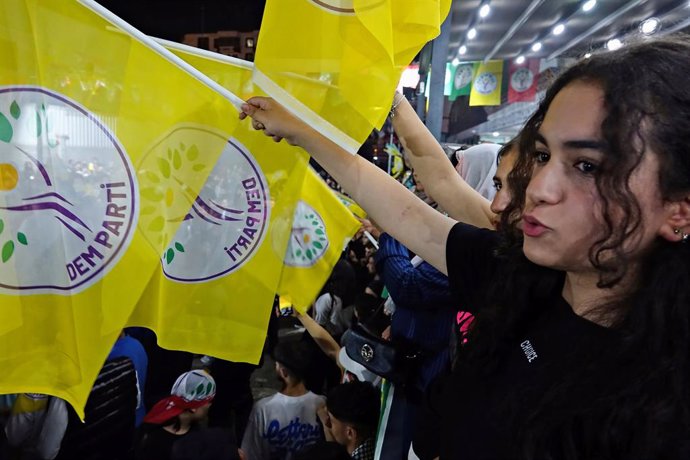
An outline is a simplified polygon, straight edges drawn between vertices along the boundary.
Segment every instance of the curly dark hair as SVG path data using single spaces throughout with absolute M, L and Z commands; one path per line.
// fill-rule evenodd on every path
M 681 458 L 677 449 L 690 449 L 690 244 L 673 243 L 659 237 L 644 254 L 635 258 L 624 249 L 626 241 L 635 238 L 641 225 L 641 208 L 630 187 L 630 177 L 649 152 L 658 156 L 660 193 L 664 201 L 684 199 L 690 192 L 690 41 L 687 36 L 674 36 L 631 44 L 618 51 L 596 54 L 580 61 L 559 76 L 520 134 L 520 156 L 508 179 L 514 198 L 500 220 L 505 243 L 498 256 L 505 259 L 502 289 L 493 289 L 490 306 L 478 316 L 470 333 L 470 344 L 462 352 L 470 365 L 482 366 L 480 371 L 490 375 L 498 365 L 499 357 L 544 305 L 534 298 L 560 293 L 565 273 L 537 266 L 526 259 L 522 250 L 521 232 L 515 230 L 525 204 L 525 193 L 534 166 L 536 135 L 553 100 L 565 86 L 583 81 L 602 88 L 606 115 L 601 128 L 605 151 L 595 183 L 602 202 L 605 234 L 589 249 L 589 259 L 599 274 L 598 288 L 609 289 L 632 277 L 637 281 L 622 295 L 600 306 L 596 312 L 619 338 L 611 348 L 597 351 L 584 369 L 572 369 L 539 398 L 539 403 L 515 419 L 515 449 L 526 459 L 576 458 L 637 459 Z

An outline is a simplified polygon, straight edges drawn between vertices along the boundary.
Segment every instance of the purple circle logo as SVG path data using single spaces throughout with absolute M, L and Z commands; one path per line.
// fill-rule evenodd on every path
M 355 12 L 353 2 L 354 4 L 354 0 L 310 0 L 311 2 L 324 9 L 332 13 L 345 14 L 352 14 Z
M 78 293 L 102 279 L 117 262 L 129 246 L 138 216 L 138 187 L 128 156 L 112 132 L 93 114 L 77 103 L 60 94 L 38 87 L 0 87 L 0 292 L 16 294 Z
M 163 271 L 166 277 L 177 282 L 191 283 L 208 281 L 231 273 L 249 261 L 261 244 L 266 233 L 270 212 L 267 180 L 251 153 L 239 142 L 198 126 L 177 126 L 148 152 L 137 171 L 142 180 L 142 207 L 139 227 L 149 243 L 160 252 Z M 209 149 L 222 152 L 214 166 L 205 162 Z M 202 185 L 199 193 L 192 192 L 191 182 Z

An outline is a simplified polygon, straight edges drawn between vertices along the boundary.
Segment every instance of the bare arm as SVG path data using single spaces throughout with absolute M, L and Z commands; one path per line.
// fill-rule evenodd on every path
M 447 237 L 455 221 L 442 215 L 425 204 L 399 183 L 376 166 L 359 156 L 350 154 L 337 145 L 294 117 L 276 102 L 269 98 L 256 97 L 243 104 L 241 118 L 251 115 L 254 128 L 265 129 L 265 134 L 278 141 L 284 138 L 291 144 L 300 146 L 315 158 L 319 163 L 370 215 L 378 224 L 384 230 L 443 273 L 447 273 L 445 252 Z
M 493 229 L 491 221 L 494 214 L 489 208 L 490 203 L 462 179 L 448 159 L 443 149 L 419 118 L 407 99 L 400 95 L 395 98 L 402 97 L 392 118 L 393 127 L 405 147 L 409 160 L 429 195 L 454 219 L 480 227 Z
M 308 315 L 299 313 L 295 310 L 294 314 L 310 335 L 322 351 L 330 358 L 337 362 L 338 354 L 340 350 L 340 346 L 330 334 L 324 328 Z

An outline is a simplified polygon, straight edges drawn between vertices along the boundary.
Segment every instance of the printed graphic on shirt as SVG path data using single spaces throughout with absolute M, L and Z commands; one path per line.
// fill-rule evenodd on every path
M 520 345 L 529 363 L 533 361 L 538 358 L 538 357 L 537 353 L 532 345 L 529 340 L 524 340 Z
M 323 435 L 322 429 L 320 425 L 314 425 L 307 423 L 301 423 L 300 418 L 296 417 L 285 426 L 281 426 L 280 421 L 274 419 L 270 421 L 266 431 L 262 436 L 264 440 L 269 443 L 273 450 L 281 450 L 285 452 L 295 453 L 305 447 L 314 443 L 318 440 L 322 439 Z
M 302 267 L 311 267 L 323 256 L 328 247 L 329 243 L 324 222 L 320 215 L 310 206 L 305 202 L 300 200 L 297 205 L 295 210 L 292 229 L 284 262 L 287 266 Z
M 0 91 L 0 292 L 13 294 L 75 294 L 98 282 L 115 266 L 130 244 L 138 213 L 138 185 L 127 154 L 117 138 L 98 117 L 74 101 L 58 93 L 40 87 L 2 87 Z
M 224 276 L 236 270 L 249 261 L 261 244 L 266 233 L 269 219 L 269 190 L 266 179 L 259 165 L 250 152 L 234 138 L 228 140 L 220 134 L 195 126 L 178 126 L 152 148 L 139 166 L 137 174 L 147 178 L 148 187 L 142 188 L 142 206 L 140 226 L 145 236 L 155 248 L 162 248 L 161 261 L 165 277 L 180 282 L 202 282 Z M 199 145 L 224 148 L 215 166 L 203 163 Z M 183 179 L 194 175 L 208 176 L 199 194 L 194 195 Z M 177 224 L 177 229 L 173 235 L 172 230 Z

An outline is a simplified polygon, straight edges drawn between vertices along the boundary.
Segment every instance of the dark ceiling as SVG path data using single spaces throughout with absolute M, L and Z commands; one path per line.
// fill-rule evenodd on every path
M 452 10 L 452 23 L 448 59 L 457 57 L 459 48 L 464 44 L 467 48 L 466 54 L 458 59 L 465 60 L 482 60 L 488 57 L 499 59 L 509 59 L 524 55 L 530 57 L 551 58 L 566 55 L 582 55 L 588 51 L 600 48 L 610 39 L 637 32 L 641 21 L 654 16 L 662 21 L 661 32 L 668 31 L 677 26 L 688 28 L 690 15 L 690 2 L 686 0 L 599 0 L 589 12 L 582 11 L 586 0 L 493 0 L 489 2 L 491 9 L 489 15 L 483 19 L 479 17 L 479 9 L 487 0 L 454 0 Z M 556 36 L 551 31 L 558 24 L 566 25 L 562 35 Z M 472 41 L 467 38 L 467 32 L 471 27 L 476 27 L 477 35 Z M 536 53 L 531 51 L 532 44 L 538 41 L 542 43 L 542 50 Z M 512 37 L 507 33 L 512 30 Z
M 184 33 L 213 32 L 221 30 L 251 31 L 259 29 L 266 0 L 140 0 L 136 1 L 116 0 L 95 0 L 109 10 L 146 34 L 175 41 L 181 41 Z

